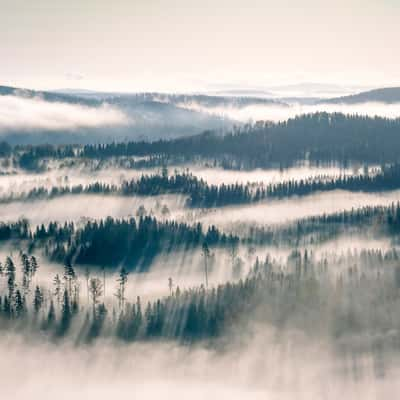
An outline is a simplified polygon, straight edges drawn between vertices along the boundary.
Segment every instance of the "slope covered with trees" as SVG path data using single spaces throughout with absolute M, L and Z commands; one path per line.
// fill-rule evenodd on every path
M 367 348 L 379 338 L 388 346 L 394 346 L 398 339 L 397 327 L 400 322 L 397 310 L 400 297 L 400 270 L 398 265 L 399 255 L 395 250 L 386 253 L 365 251 L 345 255 L 338 259 L 316 258 L 306 250 L 302 252 L 294 251 L 283 264 L 268 257 L 264 261 L 256 260 L 246 278 L 236 282 L 230 282 L 207 289 L 203 286 L 182 290 L 169 284 L 169 293 L 163 297 L 145 302 L 140 298 L 128 297 L 126 291 L 129 275 L 123 267 L 118 275 L 116 292 L 113 301 L 106 301 L 105 288 L 101 279 L 89 273 L 84 276 L 85 290 L 79 284 L 80 276 L 70 263 L 65 264 L 64 273 L 55 275 L 52 292 L 34 284 L 35 275 L 40 267 L 35 258 L 21 252 L 22 282 L 16 278 L 17 263 L 10 256 L 5 261 L 1 280 L 7 280 L 0 295 L 0 329 L 23 329 L 30 335 L 36 332 L 60 339 L 66 336 L 84 344 L 98 337 L 113 337 L 125 341 L 160 340 L 177 340 L 190 343 L 201 340 L 212 341 L 230 332 L 237 336 L 249 334 L 253 321 L 260 327 L 274 327 L 282 334 L 293 330 L 303 332 L 313 339 L 332 341 L 335 346 L 342 346 L 346 341 L 359 336 L 370 338 L 366 344 Z
M 217 160 L 223 165 L 236 168 L 270 167 L 274 165 L 289 166 L 306 159 L 316 163 L 336 161 L 345 164 L 354 161 L 368 163 L 399 162 L 400 136 L 400 119 L 373 118 L 358 116 L 348 116 L 338 113 L 316 113 L 301 116 L 279 123 L 262 122 L 238 128 L 232 132 L 225 135 L 218 135 L 210 131 L 197 136 L 172 140 L 162 140 L 151 142 L 114 143 L 106 145 L 88 145 L 83 148 L 82 155 L 88 157 L 101 157 L 158 154 L 200 156 Z

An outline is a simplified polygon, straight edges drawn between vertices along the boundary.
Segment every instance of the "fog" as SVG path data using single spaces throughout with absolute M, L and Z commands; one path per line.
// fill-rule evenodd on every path
M 108 162 L 88 162 L 84 160 L 72 163 L 68 161 L 62 163 L 50 159 L 46 165 L 46 171 L 38 173 L 33 173 L 15 168 L 11 168 L 10 172 L 0 175 L 0 197 L 8 198 L 12 195 L 18 197 L 28 193 L 35 188 L 71 187 L 79 185 L 85 186 L 94 183 L 119 185 L 125 181 L 139 178 L 144 175 L 161 174 L 160 168 L 154 168 L 134 169 L 115 166 L 112 160 Z M 233 184 L 237 183 L 241 184 L 266 185 L 292 180 L 311 179 L 311 178 L 330 179 L 341 176 L 359 175 L 365 173 L 366 167 L 358 164 L 346 168 L 337 165 L 317 166 L 302 164 L 298 166 L 284 169 L 227 170 L 219 167 L 213 168 L 200 164 L 187 164 L 183 166 L 170 166 L 169 174 L 189 172 L 210 185 Z M 380 166 L 368 166 L 369 175 L 379 171 Z M 26 203 L 20 207 L 25 210 Z M 80 198 L 85 204 L 85 199 Z M 183 202 L 179 203 L 183 206 Z
M 58 102 L 48 102 L 38 97 L 32 98 L 17 96 L 8 96 L 0 96 L 0 134 L 2 131 L 39 130 L 72 130 L 80 128 L 93 128 L 106 126 L 126 125 L 133 122 L 126 115 L 119 110 L 105 104 L 100 107 L 90 107 L 82 105 Z
M 89 165 L 85 166 L 84 162 L 74 167 L 62 167 L 59 163 L 49 162 L 47 171 L 39 173 L 33 173 L 17 170 L 12 173 L 0 175 L 0 195 L 8 196 L 12 193 L 17 194 L 31 190 L 36 187 L 42 187 L 86 185 L 96 182 L 119 185 L 124 181 L 139 178 L 143 175 L 148 175 L 160 173 L 160 168 L 130 169 L 115 167 L 109 164 Z M 268 184 L 291 180 L 298 180 L 312 178 L 330 178 L 363 173 L 365 169 L 357 165 L 346 168 L 333 165 L 320 167 L 303 165 L 286 169 L 256 169 L 248 171 L 242 170 L 227 170 L 220 168 L 208 168 L 204 166 L 193 164 L 188 164 L 184 166 L 169 167 L 169 174 L 173 175 L 176 171 L 182 173 L 187 171 L 210 184 L 216 185 L 241 183 Z M 370 172 L 377 170 L 377 167 L 369 167 Z
M 170 295 L 169 278 L 173 279 L 173 288 L 183 290 L 205 285 L 204 270 L 204 260 L 199 249 L 184 251 L 174 251 L 170 253 L 162 253 L 155 258 L 146 271 L 140 272 L 129 272 L 126 288 L 126 296 L 128 300 L 135 300 L 139 295 L 144 305 L 148 301 L 152 301 Z M 208 273 L 208 280 L 210 287 L 215 287 L 228 281 L 234 281 L 241 278 L 232 274 L 232 266 L 229 254 L 226 250 L 215 248 L 212 252 L 214 262 L 209 262 Z M 38 261 L 39 267 L 32 283 L 32 287 L 38 285 L 48 292 L 54 292 L 53 280 L 57 273 L 61 278 L 64 273 L 64 266 L 55 262 L 49 261 L 40 249 L 34 253 Z M 100 265 L 89 265 L 90 277 L 96 277 L 105 281 L 104 302 L 110 310 L 116 306 L 115 297 L 118 286 L 119 267 L 106 267 L 105 276 Z M 22 286 L 22 270 L 19 252 L 20 247 L 8 246 L 0 246 L 0 261 L 3 263 L 7 256 L 12 256 L 16 266 L 16 282 Z M 86 305 L 88 295 L 85 275 L 86 265 L 76 265 L 77 281 L 79 287 L 81 304 Z M 284 261 L 289 251 L 275 251 L 271 249 L 268 253 L 278 257 Z M 241 277 L 246 276 L 251 265 L 250 259 L 246 259 L 246 263 L 243 267 Z M 5 290 L 7 281 L 0 278 L 0 289 Z M 239 250 L 239 256 L 246 257 L 245 248 Z M 258 253 L 259 257 L 265 258 L 265 249 Z M 33 294 L 31 289 L 28 302 Z M 255 258 L 255 254 L 251 258 L 252 263 Z M 128 264 L 128 268 L 134 267 Z
M 103 196 L 99 195 L 67 195 L 61 197 L 48 200 L 38 200 L 26 202 L 18 201 L 2 205 L 0 212 L 0 220 L 5 221 L 14 221 L 19 219 L 25 217 L 34 225 L 56 221 L 62 222 L 66 221 L 78 221 L 82 219 L 95 219 L 104 218 L 110 216 L 117 218 L 134 217 L 139 207 L 143 204 L 148 214 L 152 210 L 157 215 L 156 210 L 161 208 L 162 205 L 166 204 L 172 215 L 177 211 L 182 209 L 185 201 L 183 197 L 171 195 L 131 197 Z
M 170 343 L 145 343 L 126 345 L 105 341 L 92 346 L 76 347 L 69 343 L 55 344 L 4 335 L 0 338 L 0 348 L 2 355 L 0 362 L 0 372 L 2 376 L 2 394 L 6 399 L 21 400 L 28 398 L 48 400 L 59 399 L 105 399 L 123 397 L 145 399 L 214 399 L 229 398 L 233 400 L 254 399 L 290 400 L 294 398 L 307 400 L 314 399 L 350 400 L 358 398 L 367 399 L 395 399 L 400 386 L 398 379 L 398 359 L 385 353 L 385 359 L 392 364 L 383 377 L 376 373 L 376 366 L 379 360 L 375 354 L 339 356 L 326 341 L 312 342 L 297 332 L 280 333 L 264 326 L 254 332 L 243 332 L 242 341 L 229 344 L 223 351 L 201 346 L 186 347 Z
M 209 184 L 220 185 L 220 184 L 251 183 L 257 183 L 270 184 L 292 180 L 298 180 L 312 178 L 332 178 L 347 175 L 359 174 L 364 171 L 358 164 L 347 168 L 339 166 L 315 166 L 301 165 L 301 166 L 284 169 L 256 169 L 248 171 L 244 170 L 227 170 L 220 168 L 204 168 L 196 166 L 188 166 L 191 173 L 196 176 L 204 180 Z M 370 167 L 371 171 L 379 167 Z
M 44 186 L 48 187 L 60 185 L 84 185 L 95 182 L 100 182 L 110 184 L 119 184 L 125 180 L 136 179 L 146 175 L 161 173 L 160 167 L 136 169 L 114 166 L 112 159 L 107 162 L 88 162 L 84 160 L 73 161 L 73 166 L 69 165 L 69 161 L 62 163 L 50 159 L 46 165 L 47 170 L 39 173 L 32 173 L 15 168 L 10 170 L 8 174 L 0 175 L 0 190 L 7 193 L 28 190 L 38 186 Z M 345 167 L 333 164 L 321 166 L 310 165 L 306 163 L 283 169 L 273 168 L 269 169 L 237 170 L 229 170 L 218 167 L 208 167 L 205 163 L 175 165 L 169 166 L 169 176 L 176 172 L 183 173 L 187 171 L 210 184 L 218 185 L 222 184 L 247 183 L 262 184 L 276 183 L 291 180 L 297 180 L 315 178 L 332 178 L 347 175 L 351 175 L 364 173 L 365 167 L 359 164 L 355 164 L 349 167 Z M 373 173 L 379 170 L 379 166 L 370 165 L 368 169 L 369 173 Z
M 262 120 L 267 120 L 276 122 L 283 121 L 299 115 L 318 112 L 326 112 L 331 113 L 338 112 L 351 115 L 355 114 L 373 117 L 377 116 L 389 118 L 400 118 L 400 103 L 387 104 L 370 102 L 371 103 L 345 104 L 326 104 L 306 105 L 299 103 L 292 103 L 287 106 L 271 105 L 254 105 L 243 107 L 205 107 L 195 103 L 184 103 L 179 106 L 196 111 L 206 112 L 234 120 L 244 122 Z
M 394 248 L 390 238 L 375 238 L 357 234 L 349 235 L 351 234 L 345 234 L 334 240 L 330 240 L 324 243 L 320 243 L 313 245 L 304 246 L 308 249 L 311 249 L 316 257 L 320 257 L 345 254 L 349 251 L 354 251 L 359 252 L 366 249 L 375 250 L 381 250 L 382 252 L 386 252 Z
M 206 225 L 213 225 L 225 229 L 229 229 L 238 224 L 281 224 L 316 215 L 327 214 L 368 206 L 389 205 L 394 202 L 400 201 L 400 191 L 396 191 L 380 193 L 359 193 L 337 190 L 329 192 L 318 193 L 302 197 L 292 197 L 288 199 L 275 199 L 242 206 L 231 206 L 209 209 L 197 209 L 193 210 L 185 208 L 186 197 L 175 195 L 145 196 L 132 196 L 128 197 L 108 195 L 66 195 L 58 198 L 27 201 L 16 201 L 2 205 L 0 212 L 0 221 L 15 221 L 25 216 L 33 225 L 55 221 L 78 221 L 83 218 L 95 219 L 110 216 L 121 218 L 135 216 L 139 206 L 144 205 L 146 212 L 162 219 L 161 208 L 165 203 L 169 210 L 168 218 L 190 223 L 201 222 Z
M 147 267 L 145 271 L 133 271 L 129 273 L 126 289 L 126 296 L 129 300 L 133 300 L 140 296 L 143 304 L 170 295 L 169 278 L 173 280 L 173 289 L 187 290 L 205 285 L 204 266 L 204 258 L 199 248 L 184 251 L 178 250 L 167 253 L 162 251 Z M 208 264 L 208 283 L 210 288 L 214 288 L 229 281 L 235 282 L 246 277 L 257 258 L 262 261 L 267 258 L 282 265 L 286 264 L 288 257 L 293 250 L 291 246 L 282 244 L 278 245 L 248 246 L 240 244 L 238 250 L 237 258 L 242 261 L 240 274 L 234 273 L 229 248 L 212 248 L 211 253 L 212 257 Z M 338 257 L 367 250 L 379 250 L 385 253 L 395 248 L 389 238 L 370 238 L 366 236 L 345 234 L 337 238 L 333 239 L 321 244 L 310 244 L 306 246 L 298 245 L 297 249 L 309 251 L 315 259 L 320 260 L 326 257 L 330 262 L 332 273 L 341 271 L 344 267 L 337 268 L 336 263 Z M 34 252 L 40 266 L 32 283 L 32 287 L 38 285 L 48 292 L 54 292 L 53 279 L 57 273 L 61 278 L 64 273 L 64 266 L 58 263 L 49 261 L 43 253 L 41 248 Z M 101 265 L 89 265 L 90 277 L 96 277 L 105 282 L 104 301 L 109 310 L 115 307 L 115 297 L 118 286 L 119 272 L 119 267 L 107 267 L 104 274 Z M 0 246 L 0 261 L 4 262 L 7 256 L 11 256 L 16 264 L 16 281 L 22 285 L 22 270 L 19 252 L 21 244 Z M 88 295 L 85 275 L 86 265 L 76 265 L 77 281 L 80 291 L 80 297 L 82 304 L 86 305 Z M 7 283 L 5 279 L 0 279 L 0 289 L 5 290 Z M 128 264 L 128 268 L 135 266 Z
M 16 173 L 0 175 L 0 194 L 7 196 L 11 194 L 19 194 L 31 190 L 36 187 L 43 187 L 50 188 L 54 186 L 73 186 L 80 185 L 84 186 L 93 183 L 98 182 L 106 184 L 120 184 L 124 181 L 139 178 L 144 174 L 152 174 L 158 171 L 155 169 L 148 169 L 140 170 L 117 168 L 108 165 L 99 168 L 92 166 L 87 167 L 83 165 L 75 167 L 60 168 L 58 165 L 49 168 L 49 170 L 41 173 L 31 173 L 23 171 L 16 171 Z
M 145 399 L 256 399 L 286 400 L 301 399 L 394 399 L 398 390 L 399 360 L 393 347 L 398 330 L 386 331 L 384 326 L 377 334 L 344 335 L 338 339 L 327 334 L 319 325 L 311 335 L 296 327 L 297 318 L 308 321 L 308 315 L 282 315 L 289 320 L 278 327 L 258 318 L 271 310 L 261 304 L 254 314 L 239 316 L 232 329 L 215 342 L 205 340 L 195 344 L 150 340 L 132 344 L 110 339 L 101 339 L 91 344 L 75 342 L 77 331 L 59 341 L 41 334 L 33 334 L 3 329 L 0 333 L 0 374 L 2 378 L 2 397 L 11 399 L 76 400 L 91 399 L 108 400 L 111 396 Z M 365 206 L 384 205 L 400 200 L 400 191 L 380 193 L 352 193 L 344 191 L 333 191 L 286 199 L 271 200 L 249 205 L 206 210 L 192 210 L 185 208 L 185 197 L 174 195 L 151 196 L 71 195 L 46 200 L 18 201 L 2 205 L 0 212 L 0 221 L 14 221 L 25 216 L 33 225 L 55 221 L 81 221 L 108 217 L 121 218 L 134 216 L 141 205 L 159 219 L 167 218 L 192 223 L 197 221 L 229 231 L 256 225 L 283 224 L 314 215 L 329 213 Z M 125 296 L 130 302 L 140 295 L 142 303 L 170 295 L 168 278 L 173 278 L 173 287 L 183 289 L 197 288 L 204 284 L 204 258 L 199 249 L 158 254 L 145 273 L 129 273 Z M 94 170 L 90 167 L 64 168 L 54 165 L 51 170 L 40 174 L 22 173 L 0 177 L 0 184 L 4 194 L 26 190 L 39 186 L 86 184 L 95 181 L 119 184 L 122 180 L 138 177 L 143 171 L 107 167 Z M 360 173 L 360 166 L 344 169 L 335 166 L 319 168 L 305 165 L 285 170 L 230 171 L 190 165 L 191 171 L 211 184 L 257 182 L 269 183 L 292 179 Z M 241 276 L 234 276 L 228 249 L 211 248 L 214 261 L 209 264 L 209 287 L 214 288 L 219 284 L 244 278 L 257 257 L 263 260 L 267 255 L 283 263 L 294 248 L 287 246 L 257 246 L 254 250 L 240 244 L 237 257 L 244 262 Z M 367 236 L 347 234 L 328 242 L 306 246 L 318 260 L 324 257 L 329 258 L 332 274 L 348 267 L 334 264 L 335 257 L 348 252 L 369 249 L 387 251 L 393 248 L 390 238 L 379 239 Z M 53 278 L 56 273 L 63 275 L 63 265 L 47 261 L 39 248 L 36 252 L 40 267 L 31 284 L 39 285 L 48 292 L 53 290 Z M 104 297 L 110 316 L 116 301 L 118 271 L 117 267 L 106 272 Z M 17 286 L 21 281 L 21 267 L 18 253 L 21 243 L 0 246 L 0 262 L 12 253 L 17 269 Z M 87 291 L 83 265 L 75 265 L 80 291 L 81 307 L 87 306 Z M 90 266 L 90 276 L 104 279 L 100 267 Z M 357 310 L 362 316 L 370 292 L 365 293 Z M 165 203 L 170 213 L 166 217 L 160 211 Z M 3 277 L 0 283 L 7 291 L 7 280 Z M 32 305 L 32 289 L 26 300 Z M 334 305 L 337 298 L 326 297 Z M 60 314 L 60 305 L 56 305 L 56 314 Z
M 250 205 L 226 207 L 199 212 L 195 215 L 195 219 L 207 224 L 213 224 L 227 228 L 235 225 L 268 224 L 279 224 L 293 221 L 311 216 L 334 213 L 366 206 L 384 206 L 400 200 L 400 191 L 396 191 L 381 193 L 360 193 L 335 190 L 336 191 L 318 193 L 302 197 L 293 197 L 288 199 L 270 200 Z

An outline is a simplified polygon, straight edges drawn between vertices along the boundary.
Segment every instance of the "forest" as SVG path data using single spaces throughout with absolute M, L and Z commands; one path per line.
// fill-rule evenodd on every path
M 10 194 L 6 197 L 0 198 L 0 202 L 4 203 L 21 200 L 25 201 L 69 195 L 94 194 L 125 196 L 156 196 L 162 194 L 181 194 L 187 196 L 186 203 L 188 207 L 199 208 L 209 208 L 252 203 L 268 199 L 280 199 L 295 196 L 305 196 L 318 192 L 338 190 L 344 190 L 354 192 L 374 192 L 391 191 L 400 189 L 400 163 L 386 165 L 378 172 L 371 174 L 366 173 L 350 176 L 329 177 L 323 176 L 306 179 L 284 181 L 277 183 L 262 184 L 264 182 L 211 185 L 192 174 L 187 170 L 181 173 L 176 171 L 173 175 L 168 175 L 168 169 L 164 166 L 161 173 L 149 175 L 143 175 L 139 178 L 123 182 L 119 185 L 96 182 L 85 185 L 42 187 L 35 187 L 26 193 Z
M 147 141 L 116 142 L 104 144 L 66 145 L 10 145 L 6 142 L 0 143 L 0 156 L 13 158 L 14 163 L 27 170 L 39 170 L 45 167 L 42 161 L 51 158 L 81 158 L 98 159 L 135 157 L 148 156 L 149 160 L 129 161 L 133 167 L 158 166 L 195 161 L 199 159 L 208 160 L 212 165 L 230 169 L 273 168 L 287 168 L 305 160 L 315 164 L 339 163 L 345 165 L 356 162 L 377 165 L 400 162 L 396 150 L 399 145 L 397 133 L 400 125 L 400 120 L 378 117 L 373 118 L 359 115 L 347 115 L 339 113 L 318 112 L 311 114 L 301 115 L 283 122 L 260 121 L 250 124 L 236 126 L 223 135 L 218 131 L 209 130 L 199 134 L 182 138 Z
M 264 168 L 272 166 L 289 166 L 306 159 L 316 163 L 328 163 L 336 161 L 345 164 L 354 161 L 379 164 L 399 161 L 396 150 L 399 145 L 398 132 L 400 124 L 400 119 L 371 118 L 355 115 L 351 116 L 338 113 L 316 113 L 296 117 L 285 122 L 275 123 L 261 121 L 254 124 L 238 127 L 230 133 L 219 135 L 211 131 L 193 137 L 171 140 L 161 140 L 149 143 L 144 142 L 117 143 L 101 145 L 85 145 L 81 154 L 86 157 L 102 157 L 156 154 L 200 156 L 211 159 L 216 158 L 221 164 L 234 168 Z
M 246 277 L 234 283 L 227 283 L 209 288 L 206 282 L 195 288 L 181 290 L 170 277 L 166 283 L 169 293 L 161 298 L 145 302 L 141 298 L 128 296 L 126 285 L 130 277 L 128 271 L 122 267 L 117 274 L 115 299 L 112 304 L 106 302 L 106 284 L 100 274 L 96 276 L 86 268 L 81 277 L 70 263 L 66 263 L 53 280 L 51 290 L 47 290 L 35 284 L 35 276 L 41 267 L 35 257 L 21 252 L 17 261 L 8 256 L 1 266 L 1 280 L 5 283 L 1 297 L 1 329 L 18 329 L 23 324 L 28 324 L 29 334 L 39 331 L 56 340 L 72 334 L 78 342 L 85 343 L 105 335 L 124 341 L 153 340 L 162 338 L 178 340 L 184 343 L 215 339 L 240 326 L 241 332 L 246 331 L 251 320 L 250 315 L 256 314 L 261 324 L 271 324 L 280 329 L 300 329 L 313 338 L 327 337 L 332 339 L 337 346 L 343 346 L 342 339 L 356 335 L 375 334 L 396 329 L 399 322 L 398 311 L 400 280 L 399 253 L 394 250 L 386 253 L 366 251 L 344 254 L 338 258 L 326 257 L 318 259 L 313 253 L 293 251 L 284 263 L 275 260 L 268 256 L 262 261 L 257 258 Z M 394 349 L 398 349 L 398 338 L 384 336 L 379 340 Z M 17 280 L 16 268 L 20 268 L 21 281 Z
M 13 400 L 397 400 L 400 389 L 400 0 L 276 1 L 272 0 L 212 1 L 0 0 L 0 400 Z
M 73 351 L 96 349 L 105 344 L 123 349 L 135 345 L 134 360 L 145 347 L 171 346 L 192 356 L 197 351 L 205 351 L 217 359 L 243 348 L 242 358 L 248 356 L 248 346 L 266 342 L 265 351 L 282 351 L 291 343 L 295 352 L 320 346 L 328 347 L 329 361 L 351 366 L 350 378 L 358 380 L 362 371 L 370 370 L 363 361 L 369 359 L 374 379 L 381 379 L 393 371 L 392 354 L 397 354 L 400 342 L 398 308 L 400 301 L 400 162 L 397 157 L 398 120 L 317 113 L 278 123 L 262 122 L 238 126 L 224 134 L 214 131 L 177 139 L 80 145 L 18 145 L 0 144 L 0 331 L 2 335 L 48 346 L 72 346 Z M 381 136 L 379 143 L 373 140 L 378 131 Z

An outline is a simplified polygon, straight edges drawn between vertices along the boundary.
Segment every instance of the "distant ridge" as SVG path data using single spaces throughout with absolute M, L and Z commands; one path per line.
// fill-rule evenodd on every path
M 390 104 L 391 103 L 400 103 L 400 87 L 392 87 L 388 88 L 381 88 L 363 92 L 357 94 L 329 99 L 321 100 L 319 104 L 325 103 L 332 104 L 351 104 L 371 102 L 378 102 Z
M 48 91 L 36 90 L 29 89 L 16 87 L 4 86 L 0 86 L 0 96 L 15 96 L 13 95 L 28 97 L 28 98 L 39 97 L 46 101 L 51 102 L 62 102 L 76 104 L 84 104 L 90 106 L 97 106 L 101 104 L 100 102 L 93 99 L 89 99 L 75 95 L 70 94 L 66 93 L 60 93 Z

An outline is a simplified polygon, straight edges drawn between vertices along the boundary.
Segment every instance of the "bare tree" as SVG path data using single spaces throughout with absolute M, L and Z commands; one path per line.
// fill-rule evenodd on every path
M 100 279 L 98 278 L 91 278 L 89 284 L 93 307 L 93 313 L 95 313 L 96 307 L 97 306 L 99 297 L 103 294 L 102 287 L 102 283 Z

